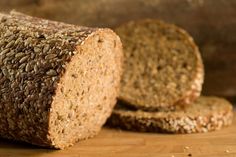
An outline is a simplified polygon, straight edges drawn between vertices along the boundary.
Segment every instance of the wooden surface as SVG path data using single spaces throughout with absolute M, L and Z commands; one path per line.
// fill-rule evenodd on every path
M 190 156 L 190 154 L 194 157 L 198 156 L 211 157 L 236 157 L 236 116 L 233 125 L 222 130 L 214 132 L 202 134 L 177 135 L 163 134 L 139 133 L 130 132 L 104 128 L 99 135 L 94 138 L 81 142 L 70 148 L 66 150 L 54 150 L 44 149 L 29 145 L 20 143 L 12 142 L 0 139 L 0 157 L 23 157 L 27 156 L 40 157 L 90 157 L 133 157 L 186 157 Z

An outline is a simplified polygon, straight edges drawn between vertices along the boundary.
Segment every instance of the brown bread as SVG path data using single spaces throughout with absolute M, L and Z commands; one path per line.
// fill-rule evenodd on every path
M 120 100 L 137 108 L 141 108 L 147 110 L 155 110 L 159 108 L 168 108 L 179 103 L 185 104 L 189 104 L 199 96 L 202 88 L 203 78 L 204 74 L 202 60 L 198 48 L 191 37 L 183 30 L 173 25 L 156 20 L 144 20 L 140 21 L 132 21 L 119 27 L 115 30 L 121 38 L 124 48 L 124 71 L 121 83 L 121 90 L 119 98 Z
M 153 132 L 176 133 L 200 133 L 212 131 L 221 129 L 222 127 L 227 126 L 231 124 L 233 119 L 233 110 L 232 106 L 229 102 L 224 99 L 215 97 L 205 97 L 201 96 L 193 104 L 183 107 L 177 108 L 173 111 L 165 112 L 167 111 L 159 112 L 147 112 L 139 110 L 131 110 L 125 106 L 118 104 L 113 112 L 111 117 L 109 118 L 108 123 L 110 126 L 117 127 L 128 130 L 138 131 L 145 132 Z
M 114 32 L 109 29 L 99 29 L 76 26 L 32 17 L 13 12 L 10 15 L 0 14 L 0 63 L 1 67 L 0 74 L 0 136 L 4 138 L 23 141 L 37 145 L 62 149 L 72 145 L 77 141 L 89 138 L 97 134 L 106 120 L 110 115 L 115 104 L 119 89 L 121 71 L 122 55 L 121 43 L 119 38 Z

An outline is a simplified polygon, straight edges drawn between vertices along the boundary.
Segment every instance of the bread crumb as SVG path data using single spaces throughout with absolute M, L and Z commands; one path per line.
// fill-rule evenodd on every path
M 227 153 L 231 152 L 229 150 L 225 150 L 226 154 Z
M 185 146 L 184 149 L 188 150 L 190 148 L 187 146 Z

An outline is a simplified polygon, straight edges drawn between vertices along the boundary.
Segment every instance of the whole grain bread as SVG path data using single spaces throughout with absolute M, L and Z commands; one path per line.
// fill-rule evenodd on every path
M 0 74 L 0 136 L 4 138 L 18 140 L 37 145 L 62 149 L 72 145 L 76 142 L 93 136 L 97 134 L 106 120 L 110 115 L 115 104 L 119 90 L 122 59 L 122 46 L 119 38 L 114 32 L 109 29 L 102 29 L 82 27 L 32 17 L 19 13 L 13 12 L 10 14 L 0 14 L 0 63 L 1 67 Z
M 189 104 L 197 98 L 200 94 L 202 87 L 204 71 L 201 57 L 198 49 L 190 35 L 180 28 L 176 26 L 156 20 L 149 20 L 133 21 L 122 25 L 115 30 L 120 37 L 124 48 L 124 66 L 123 64 L 124 71 L 121 83 L 121 91 L 119 97 L 120 100 L 137 108 L 141 108 L 147 110 L 155 110 L 159 108 L 170 108 L 170 107 L 180 103 L 185 104 Z
M 231 124 L 233 119 L 233 109 L 231 104 L 226 100 L 221 98 L 213 97 L 207 97 L 201 96 L 193 103 L 184 107 L 180 107 L 173 111 L 165 112 L 167 111 L 161 112 L 148 112 L 140 110 L 132 110 L 128 107 L 124 105 L 119 104 L 117 105 L 108 121 L 108 125 L 114 127 L 118 127 L 123 129 L 136 131 L 147 132 L 153 132 L 176 133 L 200 133 L 212 131 L 221 129 L 223 126 L 227 126 Z

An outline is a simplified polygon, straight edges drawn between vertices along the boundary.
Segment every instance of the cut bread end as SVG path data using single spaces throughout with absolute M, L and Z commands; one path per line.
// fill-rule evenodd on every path
M 74 55 L 72 59 L 67 65 L 66 70 L 59 83 L 51 106 L 49 124 L 49 130 L 48 137 L 51 142 L 52 147 L 63 149 L 74 144 L 76 142 L 93 136 L 97 134 L 106 120 L 110 115 L 115 104 L 119 90 L 121 70 L 122 51 L 119 37 L 109 29 L 100 29 L 88 37 L 83 44 L 78 46 L 76 51 L 78 54 Z
M 141 21 L 135 21 L 122 25 L 115 30 L 121 38 L 124 48 L 124 71 L 121 83 L 121 91 L 119 97 L 119 99 L 137 108 L 141 108 L 147 110 L 155 110 L 159 108 L 169 107 L 181 103 L 189 104 L 196 99 L 200 95 L 202 87 L 204 73 L 202 60 L 198 48 L 189 34 L 185 31 L 173 25 L 156 20 L 145 20 Z

